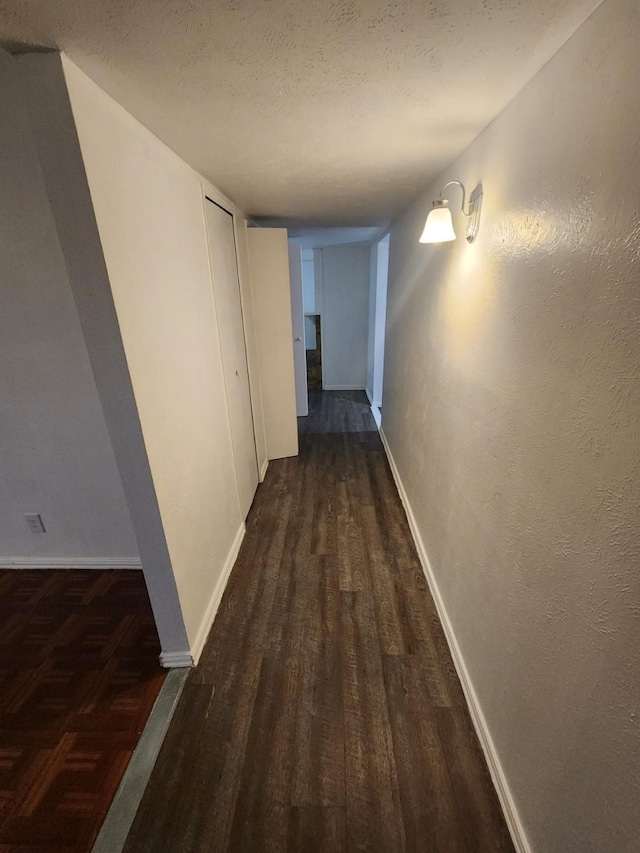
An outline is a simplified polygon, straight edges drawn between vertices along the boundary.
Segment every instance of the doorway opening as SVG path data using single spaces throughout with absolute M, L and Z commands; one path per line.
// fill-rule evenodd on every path
M 322 389 L 322 354 L 321 317 L 320 302 L 317 291 L 315 266 L 316 262 L 313 248 L 302 248 L 301 253 L 301 265 L 303 300 L 307 390 L 312 391 Z
M 325 391 L 354 391 L 367 392 L 370 403 L 381 405 L 382 361 L 386 307 L 386 264 L 388 243 L 380 240 L 380 228 L 343 228 L 305 229 L 289 236 L 289 250 L 293 341 L 297 412 L 299 417 L 308 415 L 309 395 Z

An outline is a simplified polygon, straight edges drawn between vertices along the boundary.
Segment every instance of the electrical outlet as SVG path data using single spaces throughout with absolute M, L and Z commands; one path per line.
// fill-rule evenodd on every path
M 25 514 L 25 518 L 30 531 L 35 534 L 41 534 L 46 533 L 46 529 L 43 521 L 40 514 Z

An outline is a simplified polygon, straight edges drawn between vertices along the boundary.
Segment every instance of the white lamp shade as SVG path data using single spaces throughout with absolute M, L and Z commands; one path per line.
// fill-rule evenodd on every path
M 434 207 L 429 213 L 427 217 L 424 229 L 420 238 L 420 243 L 438 243 L 455 240 L 456 236 L 453 226 L 451 214 L 446 202 L 434 203 Z

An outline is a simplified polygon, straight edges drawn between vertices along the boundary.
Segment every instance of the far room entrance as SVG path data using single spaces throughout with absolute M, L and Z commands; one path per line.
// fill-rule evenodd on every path
M 298 416 L 307 416 L 310 393 L 321 391 L 362 391 L 366 393 L 376 424 L 381 425 L 388 267 L 389 263 L 389 235 L 380 236 L 380 228 L 328 228 L 324 229 L 308 229 L 300 233 L 290 230 L 289 249 L 294 360 L 296 379 L 296 403 Z

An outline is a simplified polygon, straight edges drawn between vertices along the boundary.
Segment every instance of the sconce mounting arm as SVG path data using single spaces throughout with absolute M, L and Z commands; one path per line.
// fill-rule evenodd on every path
M 442 188 L 440 193 L 440 197 L 442 198 L 447 187 L 453 185 L 457 185 L 461 188 L 462 192 L 462 198 L 461 207 L 462 213 L 466 216 L 471 216 L 471 206 L 469 206 L 469 210 L 466 212 L 465 207 L 466 191 L 462 182 L 454 180 L 446 183 Z

